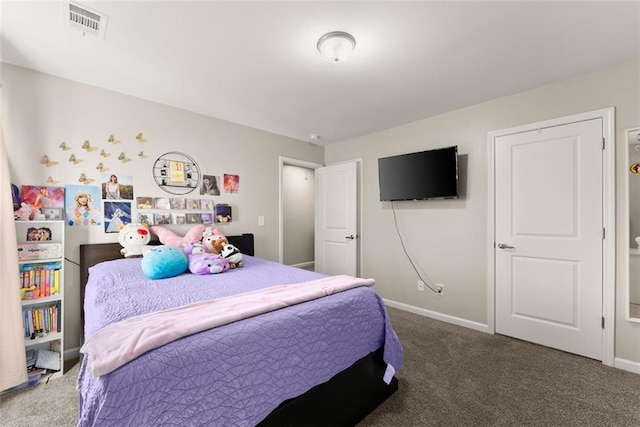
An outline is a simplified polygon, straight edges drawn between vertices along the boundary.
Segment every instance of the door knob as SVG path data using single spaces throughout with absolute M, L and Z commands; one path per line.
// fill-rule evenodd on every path
M 513 246 L 508 245 L 504 243 L 500 242 L 499 244 L 498 242 L 498 248 L 503 249 L 515 249 L 515 247 Z
M 346 236 L 345 239 L 351 240 L 355 239 L 355 236 L 353 235 L 349 235 L 351 236 Z

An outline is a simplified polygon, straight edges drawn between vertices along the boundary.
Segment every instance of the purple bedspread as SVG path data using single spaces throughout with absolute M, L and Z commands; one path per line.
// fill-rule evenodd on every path
M 80 426 L 155 426 L 164 425 L 187 426 L 251 426 L 257 424 L 283 401 L 301 394 L 327 380 L 384 344 L 384 360 L 397 371 L 402 365 L 402 350 L 387 318 L 383 302 L 372 288 L 361 287 L 257 316 L 185 337 L 149 352 L 104 377 L 92 378 L 84 359 L 78 380 L 80 395 Z M 220 274 L 203 276 L 184 274 L 176 278 L 151 281 L 142 274 L 139 259 L 125 259 L 98 264 L 92 268 L 85 294 L 85 340 L 107 324 L 136 315 L 249 291 L 277 284 L 296 283 L 317 279 L 323 275 L 244 255 L 245 267 Z

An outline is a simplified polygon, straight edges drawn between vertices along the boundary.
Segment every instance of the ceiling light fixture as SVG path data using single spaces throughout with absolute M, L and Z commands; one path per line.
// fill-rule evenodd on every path
M 317 49 L 327 61 L 334 63 L 344 62 L 350 55 L 354 49 L 356 44 L 355 38 L 351 34 L 341 31 L 334 31 L 323 35 L 317 42 Z

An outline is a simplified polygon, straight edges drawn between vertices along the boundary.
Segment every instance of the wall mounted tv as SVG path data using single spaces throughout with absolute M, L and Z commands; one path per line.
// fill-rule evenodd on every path
M 443 199 L 453 199 L 458 198 L 458 157 L 457 146 L 443 148 L 388 157 L 378 159 L 380 201 L 422 200 Z

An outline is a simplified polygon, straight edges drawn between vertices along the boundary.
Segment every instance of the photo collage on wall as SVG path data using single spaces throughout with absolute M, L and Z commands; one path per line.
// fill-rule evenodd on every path
M 101 227 L 105 233 L 118 233 L 126 224 L 137 222 L 149 225 L 165 224 L 169 225 L 227 223 L 232 221 L 232 207 L 228 204 L 216 204 L 213 199 L 178 197 L 134 197 L 134 189 L 133 176 L 105 171 L 109 169 L 102 167 L 98 185 L 88 185 L 98 179 L 80 178 L 80 184 L 73 184 L 57 187 L 50 176 L 51 186 L 22 185 L 21 194 L 16 190 L 14 217 L 19 220 L 65 220 L 68 226 L 94 226 Z M 240 175 L 226 174 L 219 175 L 211 174 L 202 174 L 199 192 L 202 196 L 220 196 L 222 192 L 236 195 L 239 191 Z M 66 143 L 61 143 L 61 149 L 67 150 Z
M 213 200 L 209 199 L 198 199 L 179 197 L 136 197 L 136 206 L 138 210 L 138 222 L 150 225 L 171 225 L 194 224 L 210 224 L 214 222 L 214 218 L 213 214 L 215 206 Z

